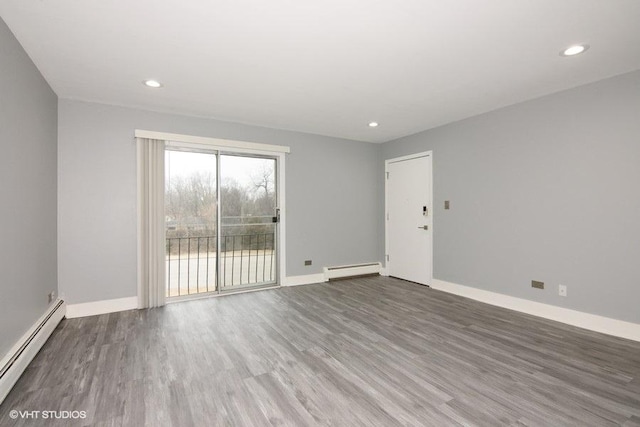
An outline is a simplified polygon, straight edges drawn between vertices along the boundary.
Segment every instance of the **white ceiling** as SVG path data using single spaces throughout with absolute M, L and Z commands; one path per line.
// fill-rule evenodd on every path
M 640 68 L 640 0 L 200 0 L 0 0 L 0 14 L 59 96 L 206 117 L 373 142 L 386 141 L 511 104 Z M 557 53 L 573 43 L 588 43 L 592 47 L 582 55 L 566 58 Z M 140 84 L 149 77 L 161 81 L 165 88 L 154 90 Z M 368 121 L 380 121 L 379 128 L 368 128 Z

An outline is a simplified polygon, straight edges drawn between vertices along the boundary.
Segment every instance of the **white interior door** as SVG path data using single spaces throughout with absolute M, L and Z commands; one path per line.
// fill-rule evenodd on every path
M 395 277 L 427 285 L 431 283 L 432 275 L 432 158 L 430 152 L 401 158 L 388 160 L 386 164 L 386 207 L 387 211 L 386 224 L 386 239 L 387 267 L 389 275 Z

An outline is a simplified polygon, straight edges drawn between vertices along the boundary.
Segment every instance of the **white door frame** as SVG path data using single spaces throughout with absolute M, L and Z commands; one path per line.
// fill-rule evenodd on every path
M 389 251 L 388 208 L 388 184 L 387 175 L 390 164 L 422 157 L 428 157 L 430 165 L 430 169 L 431 175 L 428 189 L 432 206 L 431 207 L 431 213 L 428 217 L 428 224 L 431 232 L 433 233 L 433 217 L 435 213 L 435 203 L 433 199 L 433 151 L 426 151 L 424 152 L 417 153 L 385 160 L 385 170 L 384 174 L 385 186 L 385 211 L 384 216 L 385 228 L 385 254 L 384 258 L 386 275 L 388 275 L 390 271 Z M 430 283 L 433 283 L 433 246 L 434 238 L 432 237 L 430 242 L 430 246 L 429 250 L 431 258 L 431 272 Z
M 285 226 L 286 222 L 285 191 L 285 153 L 281 152 L 274 152 L 252 149 L 246 149 L 240 148 L 234 149 L 213 145 L 208 146 L 184 143 L 179 141 L 167 141 L 164 149 L 179 148 L 186 149 L 187 151 L 204 152 L 215 152 L 217 156 L 223 155 L 244 154 L 252 154 L 261 157 L 274 159 L 276 163 L 276 202 L 279 215 L 279 221 L 276 228 L 276 260 L 278 266 L 276 273 L 276 282 L 273 286 L 282 286 L 284 281 L 286 264 L 286 233 Z M 221 229 L 220 204 L 218 207 L 218 222 L 217 226 L 219 230 Z M 219 287 L 215 293 L 221 294 Z M 220 178 L 218 168 L 218 183 Z M 239 292 L 243 289 L 238 289 L 234 292 Z M 198 293 L 192 296 L 197 297 Z

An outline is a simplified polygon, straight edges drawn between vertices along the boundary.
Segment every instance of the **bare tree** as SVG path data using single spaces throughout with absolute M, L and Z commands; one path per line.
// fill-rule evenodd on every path
M 209 172 L 195 172 L 190 175 L 181 177 L 173 177 L 167 184 L 165 191 L 165 206 L 167 219 L 173 223 L 177 233 L 184 235 L 184 230 L 200 230 L 207 231 L 215 229 L 217 207 L 216 194 L 215 175 Z
M 256 193 L 264 191 L 264 197 L 269 197 L 274 187 L 274 172 L 273 168 L 269 164 L 265 162 L 260 169 L 251 174 L 251 179 L 253 183 L 254 188 L 253 189 Z
M 213 172 L 195 171 L 189 175 L 173 177 L 166 183 L 166 212 L 169 228 L 167 232 L 169 237 L 201 237 L 214 235 L 216 231 L 217 206 L 216 193 L 216 176 Z M 275 193 L 274 170 L 266 163 L 260 168 L 255 170 L 249 183 L 241 186 L 234 178 L 227 178 L 222 181 L 220 187 L 221 212 L 223 227 L 219 232 L 226 236 L 269 233 L 272 229 L 271 225 L 264 225 L 265 217 L 273 216 L 275 208 Z M 235 239 L 231 241 L 236 249 L 256 241 L 249 239 Z M 177 246 L 171 249 L 177 250 Z M 183 240 L 182 245 L 187 243 Z
M 253 213 L 257 215 L 273 215 L 275 208 L 275 181 L 273 163 L 265 161 L 258 170 L 251 174 L 251 180 L 253 184 L 252 193 L 253 193 L 252 208 Z
M 236 180 L 228 178 L 223 181 L 220 189 L 221 193 L 222 209 L 222 217 L 242 216 L 243 212 L 248 200 L 247 191 L 238 184 Z

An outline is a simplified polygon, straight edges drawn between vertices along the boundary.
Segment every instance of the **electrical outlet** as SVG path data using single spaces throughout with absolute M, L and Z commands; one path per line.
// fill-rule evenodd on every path
M 309 266 L 312 265 L 312 260 L 305 260 L 304 263 L 305 266 Z
M 55 296 L 56 292 L 54 291 L 53 291 L 48 294 L 48 302 L 50 303 L 54 301 L 55 300 Z
M 565 285 L 560 284 L 559 287 L 558 291 L 560 296 L 566 297 L 567 295 L 567 286 Z
M 532 280 L 531 285 L 534 288 L 540 289 L 544 289 L 544 282 L 543 282 Z

